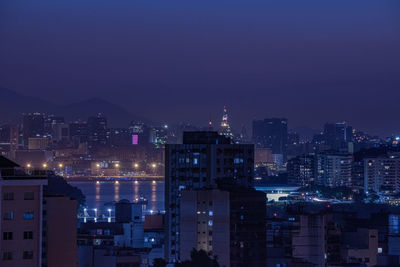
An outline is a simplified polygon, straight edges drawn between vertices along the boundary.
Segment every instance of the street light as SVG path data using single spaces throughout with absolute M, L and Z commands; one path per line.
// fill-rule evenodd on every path
M 96 167 L 99 168 L 100 166 L 100 164 L 98 163 L 96 163 Z
M 43 168 L 47 168 L 47 163 L 44 163 L 42 164 Z
M 152 168 L 156 168 L 157 167 L 156 163 L 152 163 L 151 167 L 152 165 Z
M 138 163 L 134 163 L 134 168 L 137 168 L 135 169 L 139 168 L 139 164 Z
M 119 169 L 120 165 L 119 163 L 115 163 L 114 165 L 117 169 L 118 167 Z
M 26 166 L 27 168 L 31 168 L 31 164 L 29 163 L 27 163 Z
M 64 164 L 60 163 L 58 164 L 59 168 L 62 168 L 64 166 L 62 165 Z

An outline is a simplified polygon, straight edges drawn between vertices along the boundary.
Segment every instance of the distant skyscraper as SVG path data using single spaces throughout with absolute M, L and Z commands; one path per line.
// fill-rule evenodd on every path
M 69 124 L 69 134 L 73 142 L 75 147 L 77 147 L 80 143 L 84 143 L 87 142 L 88 138 L 88 124 L 85 122 L 75 122 Z
M 253 145 L 247 145 L 231 144 L 228 137 L 220 135 L 216 132 L 185 132 L 183 138 L 183 144 L 167 144 L 165 150 L 166 157 L 165 188 L 165 205 L 166 209 L 165 256 L 167 260 L 172 262 L 180 259 L 179 255 L 180 247 L 180 198 L 182 190 L 189 190 L 211 188 L 216 188 L 218 182 L 222 182 L 240 185 L 244 187 L 248 187 L 252 184 L 254 173 L 254 149 Z
M 348 143 L 353 141 L 352 135 L 353 135 L 351 126 L 348 126 L 346 122 L 339 122 L 334 124 L 328 123 L 324 125 L 324 134 L 325 143 L 330 146 L 331 149 L 337 150 L 348 151 Z
M 231 139 L 233 138 L 233 136 L 229 123 L 228 119 L 228 115 L 226 106 L 224 106 L 223 114 L 221 123 L 220 127 L 221 126 L 220 134 L 225 136 Z
M 108 140 L 107 139 L 107 119 L 101 114 L 99 114 L 95 117 L 90 117 L 88 120 L 88 142 L 89 146 L 93 147 L 97 145 L 102 145 L 107 144 Z
M 136 139 L 135 135 L 136 137 L 137 135 L 137 142 L 138 144 L 143 145 L 149 144 L 150 142 L 151 129 L 147 125 L 140 121 L 132 121 L 130 126 L 129 128 L 132 134 L 132 138 L 135 139 Z
M 28 144 L 28 139 L 31 137 L 41 137 L 43 136 L 45 132 L 45 128 L 44 121 L 45 117 L 44 114 L 38 113 L 28 113 L 30 114 L 25 114 L 23 117 L 23 143 L 26 147 Z
M 288 140 L 288 132 L 287 119 L 283 118 L 269 118 L 271 119 L 257 120 L 253 121 L 253 142 L 259 147 L 266 148 L 270 148 L 273 154 L 282 154 L 285 159 L 286 155 L 286 152 Z

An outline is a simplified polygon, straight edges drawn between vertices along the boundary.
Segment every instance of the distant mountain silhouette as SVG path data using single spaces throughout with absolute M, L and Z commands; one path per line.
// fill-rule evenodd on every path
M 26 96 L 5 88 L 0 88 L 0 123 L 11 123 L 22 122 L 22 113 L 41 112 L 62 116 L 64 116 L 67 122 L 78 120 L 86 121 L 88 117 L 97 115 L 98 113 L 102 113 L 107 119 L 110 127 L 127 127 L 132 120 L 141 120 L 145 122 L 149 122 L 147 119 L 136 116 L 119 106 L 101 98 L 93 98 L 67 105 L 58 105 L 48 101 L 36 97 Z

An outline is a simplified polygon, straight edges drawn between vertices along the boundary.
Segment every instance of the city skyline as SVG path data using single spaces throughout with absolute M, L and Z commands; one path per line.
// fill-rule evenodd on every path
M 73 103 L 66 105 L 62 105 L 41 99 L 35 96 L 22 95 L 14 91 L 0 87 L 0 95 L 6 100 L 0 108 L 3 109 L 3 116 L 0 116 L 0 123 L 6 124 L 9 123 L 21 122 L 22 115 L 32 113 L 42 113 L 51 116 L 64 116 L 67 122 L 86 121 L 88 117 L 95 116 L 100 114 L 108 119 L 109 126 L 114 128 L 127 127 L 132 121 L 139 121 L 147 123 L 151 125 L 162 125 L 167 124 L 175 126 L 188 124 L 205 129 L 209 127 L 220 130 L 221 126 L 221 118 L 224 114 L 229 113 L 229 123 L 235 122 L 235 118 L 232 119 L 232 113 L 230 107 L 223 105 L 220 110 L 214 113 L 209 113 L 207 118 L 204 117 L 202 121 L 192 120 L 181 121 L 179 117 L 174 120 L 160 120 L 159 118 L 145 117 L 138 114 L 132 113 L 120 106 L 107 100 L 96 97 Z M 335 121 L 322 119 L 321 124 L 316 124 L 312 126 L 304 124 L 293 125 L 291 119 L 283 116 L 264 116 L 260 114 L 255 118 L 246 120 L 243 124 L 237 124 L 233 123 L 232 131 L 237 135 L 242 133 L 244 126 L 247 134 L 252 134 L 253 122 L 267 118 L 283 118 L 288 120 L 288 131 L 300 134 L 301 141 L 310 141 L 314 135 L 322 132 L 325 124 L 346 122 L 352 124 L 353 126 L 357 125 L 350 121 L 344 119 Z M 396 130 L 392 132 L 380 131 L 377 133 L 375 125 L 370 124 L 365 128 L 354 127 L 354 130 L 366 132 L 372 136 L 377 136 L 380 138 L 386 138 L 400 135 L 400 130 Z M 372 128 L 372 133 L 367 130 Z M 395 125 L 394 129 L 399 129 Z M 237 109 L 233 108 L 234 112 Z

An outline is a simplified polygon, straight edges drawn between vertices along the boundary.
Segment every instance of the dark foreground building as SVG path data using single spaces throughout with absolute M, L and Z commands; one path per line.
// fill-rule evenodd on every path
M 184 132 L 183 144 L 166 145 L 166 191 L 165 196 L 166 210 L 165 255 L 168 262 L 176 262 L 185 260 L 192 249 L 203 249 L 218 256 L 228 266 L 243 266 L 243 260 L 254 260 L 247 263 L 256 266 L 265 266 L 265 253 L 259 252 L 259 257 L 252 257 L 247 248 L 259 239 L 249 240 L 255 237 L 255 232 L 260 232 L 260 242 L 265 242 L 265 227 L 255 228 L 250 226 L 252 216 L 257 213 L 261 221 L 265 215 L 265 195 L 250 189 L 253 181 L 254 171 L 254 145 L 245 145 L 231 144 L 230 139 L 215 132 Z M 254 251 L 263 250 L 265 246 L 253 248 Z M 194 227 L 199 229 L 193 232 Z M 180 202 L 182 197 L 185 202 Z M 213 230 L 215 226 L 219 230 Z
M 0 199 L 1 215 L 0 232 L 2 236 L 0 243 L 1 258 L 0 266 L 15 267 L 62 267 L 77 266 L 78 262 L 77 251 L 77 218 L 76 214 L 77 202 L 68 197 L 56 195 L 50 195 L 46 193 L 49 176 L 44 171 L 34 171 L 27 173 L 15 163 L 0 155 Z

